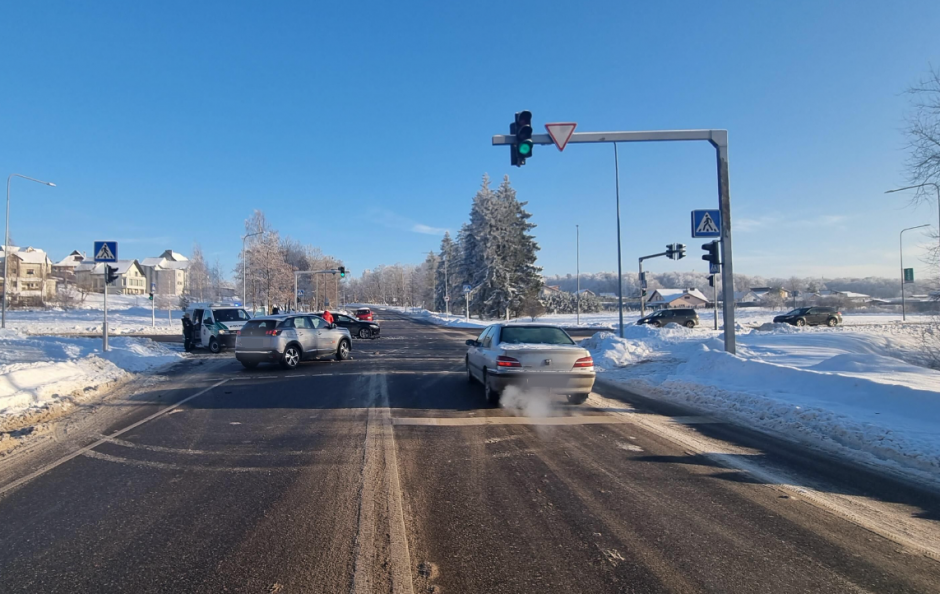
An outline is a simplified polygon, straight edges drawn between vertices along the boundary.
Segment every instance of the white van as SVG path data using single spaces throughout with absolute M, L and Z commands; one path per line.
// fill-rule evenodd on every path
M 234 347 L 237 333 L 251 317 L 245 309 L 237 305 L 218 303 L 191 303 L 186 310 L 193 324 L 193 343 L 189 348 L 198 347 L 207 348 L 213 353 L 219 353 L 223 347 Z

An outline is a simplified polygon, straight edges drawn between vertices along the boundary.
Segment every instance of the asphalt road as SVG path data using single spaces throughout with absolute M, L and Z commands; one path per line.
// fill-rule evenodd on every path
M 468 385 L 463 371 L 464 331 L 426 326 L 385 312 L 382 340 L 354 342 L 354 360 L 310 362 L 289 373 L 272 366 L 246 371 L 229 355 L 201 357 L 60 432 L 53 446 L 0 463 L 0 592 L 271 592 L 469 592 L 940 592 L 940 499 L 933 493 L 853 467 L 798 446 L 604 387 L 581 407 L 537 397 L 511 408 L 489 408 L 478 385 Z

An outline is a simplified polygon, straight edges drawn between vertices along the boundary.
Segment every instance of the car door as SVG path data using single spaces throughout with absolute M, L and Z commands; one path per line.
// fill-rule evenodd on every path
M 340 314 L 334 314 L 334 322 L 337 326 L 348 329 L 351 334 L 355 336 L 358 331 L 356 322 L 348 316 Z
M 318 316 L 309 316 L 307 319 L 309 323 L 314 329 L 313 331 L 316 336 L 316 342 L 317 354 L 322 355 L 334 353 L 338 345 L 338 340 L 341 333 L 338 329 L 330 330 L 327 322 Z
M 477 339 L 478 345 L 469 347 L 467 356 L 473 373 L 475 376 L 480 377 L 482 373 L 482 369 L 484 365 L 483 361 L 482 346 L 485 339 L 491 332 L 494 326 L 489 326 L 483 330 Z
M 212 315 L 212 311 L 207 309 L 204 312 L 200 329 L 200 337 L 202 346 L 209 345 L 212 338 L 212 329 L 214 322 Z
M 193 339 L 196 344 L 206 344 L 202 341 L 203 333 L 203 321 L 204 309 L 195 309 L 192 314 L 193 332 Z
M 306 318 L 299 316 L 288 321 L 293 323 L 293 327 L 303 350 L 303 355 L 305 359 L 314 358 L 317 354 L 317 339 L 315 329 L 311 327 Z
M 816 325 L 820 323 L 820 308 L 814 308 L 816 307 L 810 309 L 807 313 L 806 318 L 808 324 L 812 325 Z
M 496 356 L 495 351 L 498 344 L 498 336 L 499 326 L 493 324 L 489 329 L 481 344 L 480 351 L 481 368 L 492 369 L 496 367 Z

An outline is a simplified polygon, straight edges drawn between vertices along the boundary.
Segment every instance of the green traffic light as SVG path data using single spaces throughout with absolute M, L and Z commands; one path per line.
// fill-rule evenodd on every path
M 531 155 L 532 151 L 532 144 L 529 142 L 521 142 L 518 147 L 518 153 L 523 156 L 527 156 Z

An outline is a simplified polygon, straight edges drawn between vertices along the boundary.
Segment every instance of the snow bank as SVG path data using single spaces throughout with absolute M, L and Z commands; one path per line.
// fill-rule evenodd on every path
M 590 350 L 602 376 L 641 393 L 687 404 L 704 411 L 765 430 L 774 432 L 868 463 L 882 464 L 940 481 L 940 372 L 918 365 L 921 328 L 889 325 L 858 329 L 800 329 L 772 324 L 768 331 L 752 330 L 738 334 L 738 355 L 724 353 L 720 334 L 685 330 L 632 327 L 623 340 L 610 333 L 600 333 L 580 343 Z
M 147 339 L 123 337 L 112 337 L 109 342 L 111 350 L 106 353 L 101 352 L 101 339 L 27 336 L 14 330 L 0 330 L 0 425 L 15 417 L 26 416 L 47 408 L 80 399 L 82 395 L 122 378 L 128 374 L 148 371 L 181 360 L 181 353 Z

